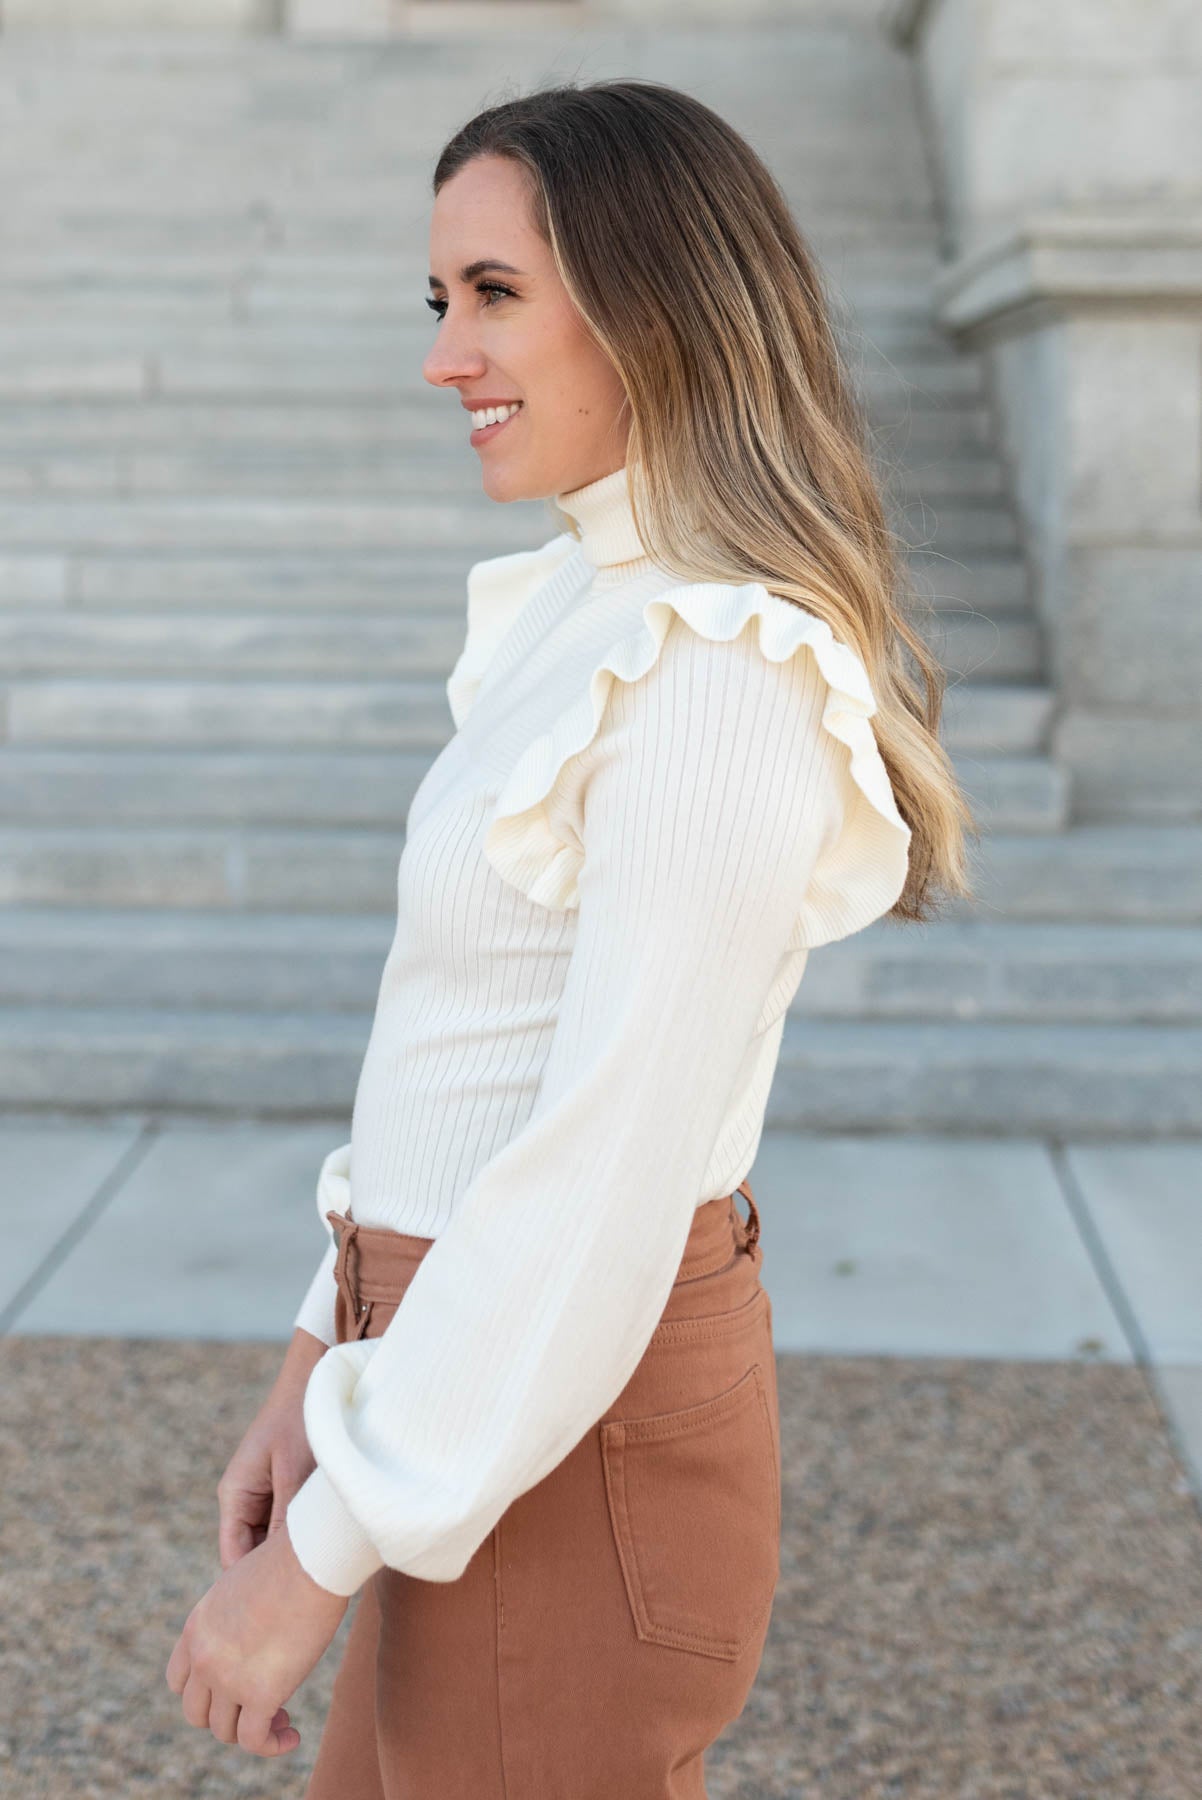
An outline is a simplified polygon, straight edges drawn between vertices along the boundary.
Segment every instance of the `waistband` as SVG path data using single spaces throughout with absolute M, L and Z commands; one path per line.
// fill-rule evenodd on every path
M 335 1274 L 339 1295 L 338 1311 L 346 1318 L 345 1334 L 340 1320 L 339 1337 L 361 1338 L 366 1328 L 371 1303 L 394 1304 L 403 1293 L 415 1269 L 436 1240 L 430 1237 L 401 1233 L 387 1227 L 369 1227 L 353 1219 L 349 1205 L 345 1212 L 330 1208 L 325 1215 L 338 1241 Z M 714 1273 L 728 1264 L 735 1253 L 755 1254 L 760 1236 L 760 1219 L 748 1178 L 731 1193 L 697 1206 L 673 1285 Z M 748 1202 L 748 1219 L 742 1221 L 735 1203 L 741 1193 Z

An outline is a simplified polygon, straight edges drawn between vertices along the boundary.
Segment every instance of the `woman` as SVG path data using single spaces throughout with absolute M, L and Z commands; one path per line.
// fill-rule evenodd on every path
M 538 549 L 490 558 L 469 571 L 467 640 L 447 684 L 456 731 L 414 796 L 399 873 L 398 920 L 355 1101 L 351 1141 L 325 1159 L 317 1199 L 331 1233 L 277 1383 L 220 1484 L 222 1576 L 191 1613 L 167 1669 L 189 1722 L 261 1756 L 297 1747 L 284 1705 L 330 1643 L 352 1594 L 362 1591 L 308 1794 L 311 1800 L 572 1800 L 704 1796 L 703 1751 L 743 1706 L 759 1664 L 780 1564 L 780 1446 L 775 1367 L 757 1214 L 749 1183 L 782 1030 L 809 951 L 883 917 L 927 918 L 937 889 L 966 894 L 963 836 L 973 822 L 937 736 L 943 677 L 899 605 L 901 577 L 812 263 L 777 186 L 745 141 L 708 108 L 670 87 L 634 80 L 561 86 L 485 110 L 450 140 L 435 172 L 430 305 L 440 321 L 423 373 L 469 409 L 486 492 L 497 501 L 552 498 L 562 529 Z

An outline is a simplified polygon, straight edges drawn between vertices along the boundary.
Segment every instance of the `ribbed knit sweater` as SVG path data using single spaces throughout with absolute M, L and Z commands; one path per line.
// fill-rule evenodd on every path
M 317 1212 L 351 1207 L 355 1220 L 435 1239 L 381 1337 L 334 1345 L 334 1243 L 330 1243 L 294 1321 L 332 1345 L 309 1377 L 303 1415 L 317 1467 L 286 1509 L 299 1561 L 323 1587 L 349 1595 L 383 1564 L 429 1580 L 455 1580 L 511 1502 L 553 1470 L 612 1403 L 637 1366 L 667 1300 L 697 1205 L 733 1191 L 754 1164 L 787 1011 L 811 948 L 851 934 L 890 910 L 905 885 L 909 841 L 870 722 L 876 704 L 863 663 L 817 616 L 757 584 L 685 583 L 653 564 L 636 534 L 624 467 L 555 500 L 576 527 L 534 549 L 479 561 L 467 575 L 467 639 L 446 685 L 455 730 L 412 799 L 398 874 L 398 914 L 354 1103 L 350 1142 L 330 1152 L 318 1177 Z

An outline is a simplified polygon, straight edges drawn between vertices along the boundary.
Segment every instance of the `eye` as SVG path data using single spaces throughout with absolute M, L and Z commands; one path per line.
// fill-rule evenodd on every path
M 494 297 L 485 300 L 485 306 L 497 305 L 497 297 L 513 297 L 513 291 L 498 283 L 481 280 L 475 284 L 477 292 Z M 425 302 L 440 322 L 445 315 L 447 301 L 426 297 Z

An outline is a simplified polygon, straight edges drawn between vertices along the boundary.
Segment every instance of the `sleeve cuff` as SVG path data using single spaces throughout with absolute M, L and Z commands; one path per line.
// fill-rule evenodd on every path
M 286 1523 L 295 1554 L 308 1575 L 325 1589 L 346 1598 L 357 1591 L 383 1564 L 382 1558 L 319 1465 L 293 1496 L 286 1510 Z
M 336 1340 L 335 1306 L 337 1287 L 334 1271 L 338 1245 L 332 1241 L 327 1248 L 293 1321 L 293 1329 L 303 1328 L 331 1348 Z

